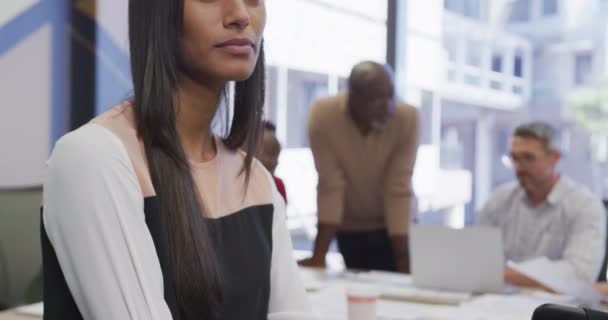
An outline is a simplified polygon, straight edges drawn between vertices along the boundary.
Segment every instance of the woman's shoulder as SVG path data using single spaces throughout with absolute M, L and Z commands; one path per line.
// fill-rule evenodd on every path
M 133 143 L 133 139 L 138 140 L 133 127 L 129 121 L 127 105 L 122 104 L 111 109 L 105 113 L 95 118 L 88 123 L 77 129 L 68 133 L 58 140 L 53 151 L 53 156 L 58 154 L 65 153 L 69 154 L 72 158 L 76 157 L 95 162 L 102 161 L 120 156 L 121 157 L 130 155 L 129 149 L 129 143 Z
M 116 166 L 123 166 L 136 175 L 145 197 L 154 195 L 154 191 L 149 174 L 143 146 L 137 135 L 131 104 L 123 103 L 109 110 L 78 129 L 67 134 L 58 141 L 49 162 L 49 170 L 59 167 L 64 167 L 71 163 L 77 162 L 79 168 L 87 168 L 93 171 L 110 170 Z
M 126 182 L 134 181 L 134 176 L 128 165 L 128 158 L 126 152 L 121 148 L 119 140 L 103 127 L 89 123 L 65 135 L 58 140 L 48 161 L 44 187 L 44 193 L 45 209 L 48 205 L 48 199 L 62 199 L 64 193 L 80 192 L 84 194 L 94 194 L 105 186 L 119 184 Z
M 113 133 L 123 144 L 127 150 L 138 149 L 142 143 L 138 136 L 136 126 L 135 116 L 132 104 L 125 102 L 110 109 L 92 120 L 91 123 L 101 126 Z
M 90 163 L 98 163 L 107 161 L 107 160 L 125 155 L 121 148 L 120 141 L 107 130 L 103 127 L 92 123 L 88 123 L 77 129 L 68 133 L 59 139 L 56 143 L 49 161 L 53 162 L 59 158 L 62 159 L 69 158 L 84 165 Z
M 150 175 L 143 142 L 138 135 L 134 110 L 133 105 L 129 102 L 123 102 L 100 115 L 91 121 L 92 124 L 99 125 L 106 129 L 118 139 L 126 152 L 137 177 L 143 193 L 146 197 L 155 195 L 155 193 Z

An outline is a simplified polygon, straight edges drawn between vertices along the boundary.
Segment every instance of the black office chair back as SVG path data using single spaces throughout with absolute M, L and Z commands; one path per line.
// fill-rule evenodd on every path
M 608 270 L 608 231 L 606 234 L 606 243 L 604 260 L 601 269 L 598 279 L 598 282 L 606 282 L 607 280 L 606 274 Z M 608 200 L 604 199 L 603 202 L 607 214 L 608 216 Z M 608 224 L 608 220 L 607 218 L 607 222 Z
M 551 304 L 545 304 L 536 309 L 531 320 L 608 320 L 608 313 L 590 309 L 567 306 Z

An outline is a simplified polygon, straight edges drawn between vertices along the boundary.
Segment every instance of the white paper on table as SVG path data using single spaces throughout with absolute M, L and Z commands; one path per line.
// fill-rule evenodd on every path
M 597 306 L 603 298 L 603 296 L 586 283 L 579 278 L 574 270 L 569 264 L 563 263 L 554 263 L 545 257 L 542 257 L 532 260 L 520 263 L 509 262 L 508 266 L 516 271 L 521 273 L 528 277 L 537 281 L 543 285 L 559 293 L 573 297 L 578 302 L 586 306 L 593 307 Z
M 392 301 L 378 300 L 377 311 L 377 320 L 416 320 L 439 319 L 455 319 L 451 317 L 458 308 L 453 306 L 445 306 L 429 305 L 405 303 Z M 347 305 L 346 292 L 348 288 L 353 286 L 345 283 L 324 287 L 321 291 L 309 294 L 312 303 L 316 310 L 320 315 L 320 319 L 327 320 L 347 320 Z M 462 317 L 457 319 L 469 320 L 471 318 Z
M 315 309 L 314 311 L 321 316 L 321 319 L 336 320 L 346 320 L 347 316 L 346 288 L 342 285 L 335 284 L 335 285 L 326 287 L 317 292 L 309 293 L 310 300 Z
M 44 310 L 42 302 L 34 304 L 23 306 L 16 308 L 15 307 L 15 312 L 21 314 L 36 316 L 43 316 L 43 310 Z
M 403 274 L 399 273 L 382 271 L 370 271 L 368 272 L 363 272 L 355 273 L 347 272 L 346 275 L 347 278 L 366 282 L 371 282 L 377 284 L 384 284 L 400 286 L 413 286 L 413 281 L 410 275 Z
M 308 314 L 301 313 L 287 312 L 279 312 L 281 313 L 276 313 L 268 315 L 268 320 L 318 320 L 322 319 L 320 317 Z
M 324 286 L 320 279 L 321 275 L 324 271 L 321 271 L 304 267 L 300 267 L 299 272 L 300 278 L 304 287 L 307 292 L 313 292 L 321 290 Z

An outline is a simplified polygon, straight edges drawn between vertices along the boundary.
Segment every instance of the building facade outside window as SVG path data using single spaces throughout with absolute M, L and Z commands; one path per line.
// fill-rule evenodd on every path
M 512 3 L 511 7 L 511 11 L 509 21 L 512 22 L 526 22 L 530 20 L 531 14 L 531 0 L 517 0 Z
M 580 52 L 575 54 L 574 84 L 578 86 L 582 86 L 591 84 L 591 79 L 593 58 L 591 52 Z
M 558 14 L 558 0 L 543 0 L 542 5 L 542 15 L 545 16 L 553 16 L 557 14 Z

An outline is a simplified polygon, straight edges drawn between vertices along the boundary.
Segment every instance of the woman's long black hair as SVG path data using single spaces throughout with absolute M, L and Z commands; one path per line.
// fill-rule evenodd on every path
M 129 0 L 129 28 L 131 63 L 134 91 L 133 101 L 138 134 L 143 141 L 154 189 L 160 202 L 160 212 L 163 218 L 163 227 L 167 235 L 166 240 L 170 275 L 165 275 L 173 280 L 178 309 L 179 317 L 187 320 L 215 318 L 222 300 L 221 271 L 203 215 L 203 206 L 199 202 L 195 184 L 176 129 L 174 95 L 183 63 L 181 48 L 184 0 Z M 241 148 L 248 150 L 243 167 L 248 180 L 251 164 L 257 145 L 263 110 L 265 83 L 264 52 L 260 49 L 259 59 L 250 79 L 236 83 L 234 97 L 234 114 L 231 124 L 226 124 L 230 129 L 224 141 L 227 147 L 234 150 Z

